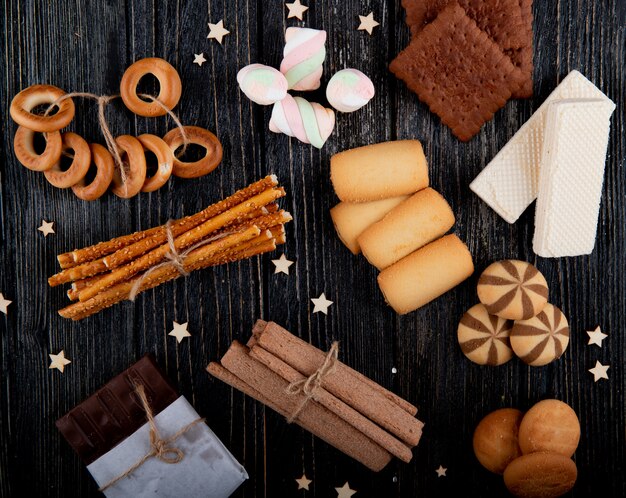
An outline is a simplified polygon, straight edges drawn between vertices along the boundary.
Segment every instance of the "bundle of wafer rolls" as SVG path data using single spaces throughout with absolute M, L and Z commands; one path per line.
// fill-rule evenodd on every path
M 428 166 L 421 144 L 418 140 L 401 140 L 370 145 L 340 152 L 331 158 L 331 182 L 341 202 L 330 211 L 339 238 L 355 254 L 362 253 L 370 263 L 380 270 L 378 284 L 389 305 L 400 315 L 418 309 L 451 289 L 469 277 L 474 271 L 472 257 L 466 245 L 454 234 L 445 235 L 455 223 L 454 214 L 444 197 L 429 186 Z
M 211 362 L 206 369 L 213 376 L 261 402 L 375 472 L 381 471 L 394 456 L 408 463 L 412 457 L 412 448 L 418 444 L 424 424 L 414 417 L 418 408 L 337 360 L 327 372 L 320 376 L 319 371 L 327 362 L 327 354 L 292 334 L 275 323 L 257 320 L 252 335 L 246 346 L 235 340 L 220 362 Z M 301 384 L 312 377 L 318 377 L 319 383 L 309 390 L 291 389 L 295 385 Z
M 191 216 L 169 222 L 165 225 L 146 230 L 59 255 L 58 260 L 62 270 L 48 279 L 49 286 L 72 283 L 67 293 L 71 301 L 78 301 L 58 311 L 62 317 L 80 320 L 126 299 L 133 300 L 137 294 L 192 271 L 235 261 L 272 251 L 286 240 L 284 224 L 292 220 L 291 214 L 278 208 L 276 201 L 285 195 L 284 189 L 278 185 L 277 176 L 271 175 L 251 185 Z

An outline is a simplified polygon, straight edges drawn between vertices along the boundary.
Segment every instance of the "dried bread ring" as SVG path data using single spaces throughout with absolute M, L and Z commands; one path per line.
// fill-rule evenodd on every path
M 130 198 L 136 195 L 141 189 L 145 181 L 146 175 L 146 165 L 144 149 L 141 143 L 137 138 L 127 135 L 122 135 L 115 139 L 118 147 L 123 151 L 122 158 L 127 157 L 127 161 L 123 161 L 126 169 L 126 182 L 123 181 L 119 170 L 116 168 L 114 172 L 112 192 L 119 197 L 124 198 Z
M 47 133 L 45 150 L 41 154 L 37 154 L 34 147 L 34 137 L 36 132 L 23 126 L 19 126 L 14 137 L 13 145 L 15 154 L 19 162 L 28 169 L 35 171 L 45 171 L 51 168 L 60 158 L 62 151 L 62 142 L 61 133 L 57 131 Z
M 46 116 L 34 114 L 30 111 L 42 104 L 52 104 L 67 93 L 63 90 L 51 85 L 33 85 L 18 93 L 13 99 L 10 108 L 10 115 L 17 124 L 25 127 L 34 131 L 45 132 L 50 132 L 57 131 L 68 125 L 72 120 L 74 116 L 75 110 L 74 104 L 71 98 L 67 98 L 56 104 L 59 110 L 55 114 Z
M 61 158 L 48 170 L 43 172 L 47 180 L 54 186 L 60 188 L 68 188 L 74 185 L 84 178 L 88 171 L 91 161 L 91 154 L 88 143 L 78 134 L 71 132 L 62 133 L 62 148 L 63 152 L 69 149 L 73 149 L 73 156 L 71 165 L 66 171 L 61 171 Z
M 157 162 L 157 172 L 151 177 L 147 177 L 141 189 L 142 192 L 151 192 L 156 190 L 163 186 L 168 180 L 172 174 L 174 157 L 172 151 L 166 142 L 158 136 L 150 134 L 144 134 L 137 137 L 144 149 L 150 151 L 156 156 Z
M 96 177 L 87 185 L 85 176 L 77 183 L 71 187 L 75 195 L 82 200 L 91 201 L 95 200 L 102 196 L 109 187 L 112 181 L 115 168 L 115 163 L 112 156 L 106 148 L 101 145 L 96 143 L 89 144 L 91 154 L 91 158 L 97 169 Z
M 183 136 L 180 128 L 175 128 L 169 131 L 163 138 L 174 154 L 174 158 L 173 175 L 183 178 L 196 178 L 207 174 L 214 170 L 221 161 L 223 152 L 221 143 L 214 134 L 209 131 L 199 127 L 193 126 L 184 126 L 183 128 L 189 143 L 199 145 L 206 149 L 206 155 L 201 159 L 194 162 L 184 162 L 175 157 L 175 152 L 184 142 Z
M 168 109 L 175 107 L 179 100 L 182 92 L 182 84 L 178 73 L 175 68 L 166 61 L 160 58 L 146 58 L 133 63 L 125 72 L 121 80 L 120 93 L 126 107 L 138 115 L 149 117 L 163 116 L 168 112 L 156 102 L 147 102 L 139 97 L 137 93 L 137 86 L 142 77 L 148 74 L 154 75 L 158 81 L 160 86 L 159 94 L 156 98 Z

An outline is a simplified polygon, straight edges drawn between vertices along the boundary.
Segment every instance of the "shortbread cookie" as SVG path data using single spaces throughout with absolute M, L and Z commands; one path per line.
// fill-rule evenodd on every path
M 515 260 L 502 260 L 492 264 L 484 270 L 478 282 L 477 291 L 479 299 L 485 306 L 488 312 L 506 319 L 517 320 L 531 318 L 541 311 L 547 302 L 548 294 L 548 287 L 544 276 L 531 264 L 523 261 Z
M 553 257 L 576 256 L 589 254 L 594 250 L 610 128 L 610 119 L 616 104 L 605 99 L 568 99 L 551 103 L 547 109 L 546 128 L 540 171 L 533 243 L 533 251 L 541 257 Z
M 501 108 L 524 81 L 523 74 L 502 51 L 496 43 L 470 19 L 459 5 L 454 3 L 443 9 L 432 23 L 428 24 L 390 64 L 390 70 L 407 84 L 453 132 L 461 141 L 467 141 L 477 133 L 485 122 L 489 121 L 497 110 Z
M 380 220 L 390 211 L 402 202 L 408 198 L 408 196 L 400 196 L 387 199 L 362 203 L 351 203 L 341 202 L 330 210 L 331 217 L 338 235 L 341 240 L 354 255 L 359 254 L 361 250 L 357 239 L 366 228 Z
M 378 277 L 378 283 L 386 300 L 398 314 L 406 314 L 423 306 L 456 286 L 472 275 L 474 268 L 471 255 L 466 245 L 455 235 L 447 235 L 427 245 L 404 258 L 382 271 Z
M 404 140 L 400 141 L 385 142 L 347 150 L 336 154 L 331 157 L 331 180 L 335 191 L 340 200 L 346 202 L 364 202 L 411 194 L 428 186 L 429 182 L 427 162 L 421 144 L 418 140 Z
M 462 317 L 458 327 L 457 336 L 462 351 L 466 357 L 477 364 L 495 366 L 501 365 L 509 361 L 513 356 L 509 338 L 513 322 L 488 313 L 484 305 L 478 304 L 468 310 Z
M 516 321 L 510 335 L 511 346 L 515 354 L 526 363 L 532 366 L 542 366 L 560 358 L 568 346 L 570 333 L 567 319 L 560 309 L 553 305 L 548 303 L 538 315 L 529 319 Z
M 504 408 L 492 412 L 483 418 L 476 427 L 473 437 L 473 447 L 475 455 L 481 464 L 490 471 L 502 475 L 510 462 L 522 455 L 518 442 L 518 433 L 523 414 L 520 410 L 512 408 Z
M 576 450 L 580 439 L 580 426 L 578 418 L 573 409 L 564 402 L 554 399 L 547 399 L 537 403 L 524 415 L 519 428 L 519 443 L 521 450 L 524 454 L 544 451 L 561 454 L 570 458 Z
M 538 452 L 521 456 L 511 462 L 504 472 L 504 481 L 507 488 L 514 496 L 521 498 L 555 498 L 563 495 L 572 489 L 577 479 L 577 469 L 575 463 L 569 458 L 559 454 L 542 452 Z
M 454 225 L 455 217 L 447 201 L 437 192 L 431 188 L 425 188 L 397 206 L 386 214 L 381 220 L 373 224 L 359 236 L 358 243 L 364 255 L 371 264 L 381 270 L 387 267 L 425 245 L 442 236 Z
M 563 80 L 531 117 L 516 133 L 474 180 L 470 185 L 470 189 L 475 193 L 508 223 L 514 223 L 525 210 L 537 197 L 541 157 L 544 138 L 546 113 L 549 104 L 557 100 L 582 98 L 608 100 L 608 97 L 578 71 L 572 71 Z

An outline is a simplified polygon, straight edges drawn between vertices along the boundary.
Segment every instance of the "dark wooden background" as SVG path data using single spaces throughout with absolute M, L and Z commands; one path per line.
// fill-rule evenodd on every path
M 0 495 L 5 496 L 97 496 L 96 486 L 83 466 L 57 432 L 53 421 L 144 354 L 150 351 L 251 476 L 236 493 L 237 497 L 336 496 L 334 489 L 348 481 L 359 497 L 504 496 L 503 480 L 480 467 L 471 451 L 471 435 L 482 415 L 510 405 L 525 410 L 541 398 L 556 397 L 570 404 L 580 416 L 583 437 L 575 456 L 580 476 L 572 496 L 625 496 L 625 359 L 626 276 L 624 139 L 626 2 L 622 0 L 535 0 L 535 98 L 509 102 L 469 144 L 462 144 L 386 69 L 388 63 L 410 40 L 400 1 L 308 0 L 304 22 L 288 19 L 283 0 L 157 1 L 4 0 L 0 24 L 0 111 L 2 115 L 0 210 L 0 291 L 12 302 L 8 316 L 0 314 L 0 357 L 2 372 L 0 415 Z M 125 67 L 145 56 L 163 56 L 180 71 L 184 91 L 177 110 L 183 122 L 213 129 L 224 145 L 224 161 L 214 173 L 199 180 L 172 179 L 164 189 L 125 201 L 110 195 L 89 204 L 49 185 L 43 176 L 22 168 L 11 150 L 16 125 L 8 117 L 9 102 L 18 91 L 34 83 L 51 83 L 69 91 L 116 94 Z M 445 194 L 457 216 L 456 232 L 470 245 L 478 273 L 446 296 L 414 313 L 399 318 L 386 306 L 376 284 L 376 271 L 361 257 L 353 257 L 335 236 L 328 209 L 336 203 L 329 178 L 329 156 L 338 150 L 396 138 L 419 138 L 424 143 L 433 186 Z M 78 323 L 62 319 L 55 312 L 67 303 L 62 288 L 48 289 L 45 279 L 57 270 L 55 254 L 191 214 L 268 173 L 276 173 L 290 194 L 282 204 L 295 215 L 284 252 L 297 262 L 290 276 L 273 274 L 272 255 L 196 273 Z M 376 475 L 262 406 L 206 375 L 207 362 L 220 358 L 233 339 L 246 340 L 257 317 L 274 320 L 323 349 L 339 338 L 342 360 L 416 404 L 427 427 L 410 465 L 395 461 Z M 542 259 L 532 253 L 533 207 L 514 225 L 508 225 L 468 190 L 468 184 L 572 69 L 581 70 L 617 103 L 612 125 L 596 249 L 590 257 Z M 511 256 L 536 263 L 550 284 L 550 300 L 568 314 L 572 332 L 569 349 L 561 360 L 542 368 L 530 368 L 515 360 L 499 368 L 478 367 L 463 356 L 456 341 L 456 324 L 464 311 L 477 302 L 475 287 L 478 274 L 490 262 Z M 343 67 L 357 67 L 373 78 L 377 93 L 371 104 L 358 112 L 338 115 L 335 131 L 322 152 L 267 130 L 271 109 L 253 105 L 239 91 L 234 78 L 239 68 L 254 61 L 279 66 L 285 27 L 299 25 L 328 30 L 323 82 Z M 118 101 L 108 111 L 114 134 L 165 133 L 172 125 L 165 120 L 133 117 Z M 95 124 L 93 103 L 79 103 L 71 128 L 90 140 L 103 142 Z M 230 33 L 222 46 L 207 38 L 207 23 L 222 20 Z M 48 369 L 48 355 L 63 349 L 72 361 L 64 373 Z M 381 24 L 371 37 L 357 29 L 359 14 L 372 12 Z M 179 344 L 168 335 L 173 321 L 188 322 L 192 337 Z M 313 313 L 310 299 L 324 292 L 334 303 L 327 316 Z M 587 331 L 599 324 L 609 336 L 602 349 L 587 345 Z M 595 383 L 587 371 L 597 360 L 610 365 L 609 379 Z M 56 234 L 45 238 L 36 229 L 44 218 L 55 222 Z M 298 491 L 294 480 L 304 472 L 313 480 L 310 491 Z M 203 52 L 208 60 L 202 68 L 192 64 L 194 53 Z M 448 469 L 446 478 L 438 478 L 435 469 L 441 464 Z M 325 102 L 322 90 L 308 98 Z

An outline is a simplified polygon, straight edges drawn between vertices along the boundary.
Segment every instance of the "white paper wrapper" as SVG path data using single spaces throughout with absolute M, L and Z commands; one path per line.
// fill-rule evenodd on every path
M 217 437 L 205 423 L 198 423 L 170 444 L 184 452 L 184 459 L 176 464 L 168 464 L 156 458 L 150 458 L 131 474 L 108 488 L 103 493 L 110 498 L 170 497 L 175 498 L 192 497 L 225 498 L 231 495 L 248 476 L 245 470 L 230 453 Z M 103 486 L 126 471 L 150 451 L 149 423 L 147 423 L 107 453 L 96 460 L 87 467 L 99 486 Z M 181 396 L 154 418 L 161 437 L 166 439 L 200 417 L 185 398 Z

